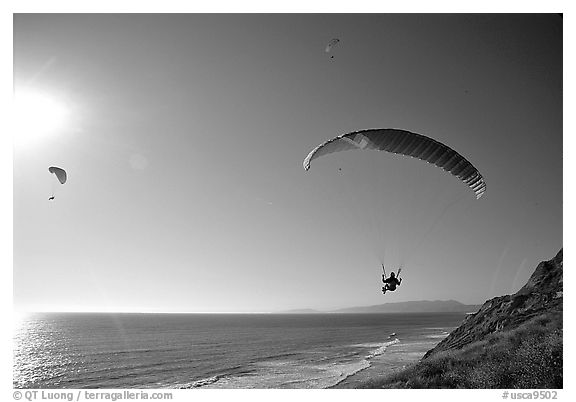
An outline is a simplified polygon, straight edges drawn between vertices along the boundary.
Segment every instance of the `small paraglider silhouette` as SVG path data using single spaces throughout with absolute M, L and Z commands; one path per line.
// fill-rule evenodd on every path
M 340 42 L 340 39 L 336 38 L 334 38 L 330 40 L 325 49 L 326 54 L 327 53 L 330 53 L 335 46 Z M 332 59 L 335 57 L 332 54 L 330 58 Z
M 49 172 L 55 175 L 60 183 L 62 184 L 66 183 L 67 179 L 67 175 L 66 171 L 62 169 L 57 167 L 52 166 L 48 168 Z M 55 198 L 54 192 L 54 188 L 53 186 L 52 194 L 50 198 L 47 200 L 51 201 Z

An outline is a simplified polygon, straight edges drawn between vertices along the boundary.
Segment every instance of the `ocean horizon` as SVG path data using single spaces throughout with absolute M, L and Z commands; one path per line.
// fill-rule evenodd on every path
M 14 355 L 13 384 L 15 388 L 166 388 L 173 389 L 218 388 L 242 389 L 255 388 L 323 388 L 350 386 L 376 375 L 386 375 L 419 360 L 427 350 L 431 349 L 465 318 L 466 313 L 378 313 L 348 314 L 326 313 L 303 314 L 253 313 L 34 313 L 26 316 L 17 323 L 14 334 Z

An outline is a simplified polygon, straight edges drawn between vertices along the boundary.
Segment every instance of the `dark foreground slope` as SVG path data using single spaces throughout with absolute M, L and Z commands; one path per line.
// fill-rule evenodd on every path
M 376 379 L 363 385 L 368 388 L 553 388 L 562 388 L 563 346 L 563 254 L 562 250 L 551 260 L 540 263 L 525 286 L 513 295 L 502 296 L 486 301 L 476 313 L 469 315 L 463 323 L 433 349 L 428 352 L 420 362 L 386 378 Z

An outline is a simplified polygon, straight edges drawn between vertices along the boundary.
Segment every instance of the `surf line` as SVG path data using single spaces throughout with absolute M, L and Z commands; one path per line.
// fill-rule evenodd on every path
M 389 346 L 400 343 L 400 340 L 397 338 L 392 341 L 385 342 L 380 345 L 377 349 L 370 353 L 362 360 L 365 364 L 360 368 L 348 374 L 343 374 L 343 378 L 342 378 L 334 384 L 326 388 L 332 388 L 336 387 L 343 382 L 353 376 L 371 367 L 372 365 L 370 362 L 370 360 L 385 353 L 385 352 Z M 361 344 L 356 346 L 362 346 Z

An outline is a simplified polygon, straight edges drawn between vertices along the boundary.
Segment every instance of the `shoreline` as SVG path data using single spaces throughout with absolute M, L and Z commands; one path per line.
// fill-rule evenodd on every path
M 382 378 L 401 370 L 412 364 L 416 363 L 422 359 L 427 351 L 433 348 L 444 338 L 448 335 L 448 328 L 440 335 L 429 335 L 413 341 L 404 342 L 400 341 L 388 346 L 385 352 L 381 354 L 368 359 L 370 365 L 364 369 L 357 372 L 345 378 L 336 384 L 332 386 L 327 387 L 327 389 L 352 389 L 356 388 L 360 385 L 375 378 Z
M 411 319 L 400 316 L 391 316 L 374 328 L 372 316 L 357 315 L 326 318 L 318 330 L 308 318 L 296 317 L 296 323 L 301 323 L 304 329 L 295 331 L 293 336 L 287 336 L 275 326 L 279 323 L 288 329 L 295 319 L 286 320 L 275 317 L 268 319 L 254 318 L 254 327 L 273 328 L 266 333 L 264 348 L 256 347 L 261 344 L 261 331 L 248 327 L 246 339 L 252 340 L 242 356 L 235 353 L 245 342 L 237 342 L 229 335 L 223 334 L 218 324 L 225 322 L 233 332 L 239 326 L 227 317 L 157 317 L 161 330 L 159 334 L 175 340 L 174 347 L 179 354 L 197 363 L 199 368 L 192 368 L 184 361 L 176 363 L 167 357 L 176 354 L 163 346 L 137 336 L 128 337 L 128 341 L 139 345 L 137 349 L 127 348 L 124 344 L 105 342 L 100 345 L 102 349 L 95 355 L 81 343 L 72 357 L 70 350 L 50 349 L 53 369 L 66 375 L 66 382 L 56 381 L 56 377 L 32 378 L 26 383 L 26 372 L 14 372 L 13 383 L 15 388 L 74 387 L 80 385 L 94 387 L 149 388 L 152 383 L 144 383 L 135 376 L 142 371 L 160 388 L 229 389 L 292 389 L 355 388 L 363 382 L 389 374 L 421 359 L 424 354 L 438 343 L 456 324 L 454 317 L 446 317 L 446 321 L 424 314 L 424 324 L 410 324 Z M 92 330 L 96 322 L 107 341 L 117 330 L 113 321 L 105 316 L 91 317 L 60 317 L 55 321 L 65 328 L 72 327 L 85 334 L 85 339 L 92 339 Z M 95 356 L 95 363 L 88 364 L 81 375 L 66 372 L 67 367 L 58 365 L 61 356 L 70 358 L 83 355 Z M 187 343 L 181 340 L 182 331 L 174 331 L 171 327 L 178 329 L 185 328 L 198 321 L 211 330 L 199 333 L 186 331 Z M 150 326 L 148 318 L 131 316 L 126 318 L 127 327 L 139 329 L 143 323 Z M 23 342 L 17 363 L 33 351 L 36 344 Z M 89 376 L 103 366 L 109 367 L 115 375 L 109 378 Z M 212 365 L 209 360 L 212 353 L 217 353 L 227 358 Z M 30 323 L 44 329 L 46 320 L 34 317 Z M 212 327 L 217 328 L 222 339 L 211 339 Z M 115 374 L 128 367 L 133 376 L 119 376 Z M 326 339 L 327 334 L 336 334 L 340 337 L 332 343 Z M 122 357 L 111 366 L 108 356 L 118 356 Z M 203 345 L 201 349 L 189 349 L 188 345 Z M 48 327 L 38 335 L 47 334 Z

